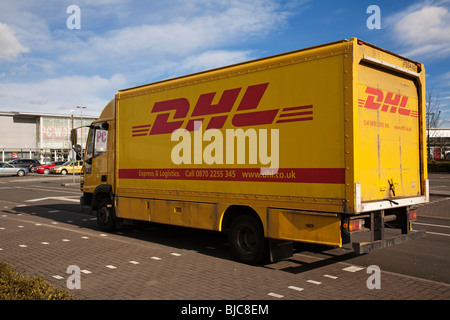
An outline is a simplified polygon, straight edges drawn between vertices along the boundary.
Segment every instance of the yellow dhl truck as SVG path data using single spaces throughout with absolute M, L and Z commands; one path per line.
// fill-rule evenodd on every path
M 351 243 L 357 254 L 424 236 L 425 231 L 412 231 L 411 220 L 418 218 L 415 205 L 427 202 L 429 189 L 427 177 L 425 127 L 425 73 L 423 65 L 357 39 L 353 38 L 119 91 L 91 125 L 84 156 L 85 165 L 81 186 L 81 205 L 97 214 L 98 223 L 103 230 L 113 230 L 119 222 L 126 223 L 138 220 L 224 232 L 228 234 L 231 252 L 240 261 L 252 264 L 260 263 L 269 258 L 273 261 L 292 256 L 293 241 L 340 247 Z M 352 238 L 356 232 L 365 232 L 368 241 L 353 242 Z M 394 236 L 386 237 L 387 228 L 394 230 Z

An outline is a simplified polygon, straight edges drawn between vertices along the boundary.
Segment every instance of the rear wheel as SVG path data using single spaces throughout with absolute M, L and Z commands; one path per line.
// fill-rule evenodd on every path
M 98 224 L 101 230 L 110 232 L 115 230 L 115 219 L 114 215 L 113 208 L 109 199 L 105 198 L 103 198 L 100 202 L 98 207 L 97 210 L 97 218 Z
M 67 175 L 68 171 L 67 173 L 67 170 L 63 169 L 61 172 L 62 175 Z
M 229 234 L 229 238 L 230 250 L 237 260 L 250 264 L 259 264 L 264 262 L 268 257 L 268 249 L 267 241 L 264 237 L 263 229 L 259 221 L 255 217 L 248 215 L 242 215 L 235 218 L 231 224 Z
M 46 168 L 47 169 L 44 169 L 43 173 L 45 174 L 49 174 L 50 173 L 50 169 Z

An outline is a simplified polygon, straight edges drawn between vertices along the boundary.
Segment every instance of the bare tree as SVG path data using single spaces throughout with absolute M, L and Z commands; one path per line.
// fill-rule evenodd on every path
M 439 94 L 438 92 L 436 96 L 433 92 L 433 88 L 428 90 L 426 97 L 426 110 L 427 142 L 427 146 L 428 156 L 430 156 L 430 138 L 435 137 L 437 133 L 436 130 L 430 130 L 439 127 L 440 114 L 441 112 L 440 107 Z

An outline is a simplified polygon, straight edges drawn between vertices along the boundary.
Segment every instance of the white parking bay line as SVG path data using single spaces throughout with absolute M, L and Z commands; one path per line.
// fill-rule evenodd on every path
M 276 298 L 282 298 L 285 296 L 275 293 L 271 292 L 269 293 L 268 294 L 268 295 Z
M 351 272 L 356 272 L 364 269 L 363 267 L 351 266 L 347 267 L 342 270 L 346 271 Z
M 117 267 L 113 265 L 107 265 L 106 267 L 110 269 L 116 269 Z
M 298 291 L 302 291 L 305 289 L 298 287 L 294 286 L 290 286 L 287 288 Z
M 311 280 L 307 280 L 308 283 L 317 284 L 315 285 L 320 285 L 321 283 L 322 282 Z

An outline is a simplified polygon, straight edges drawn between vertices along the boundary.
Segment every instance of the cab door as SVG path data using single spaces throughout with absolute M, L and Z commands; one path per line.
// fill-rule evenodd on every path
M 85 162 L 83 192 L 92 193 L 95 191 L 96 187 L 102 184 L 112 184 L 112 182 L 108 180 L 108 158 L 109 154 L 108 149 L 108 125 L 95 125 L 90 128 L 85 157 Z

